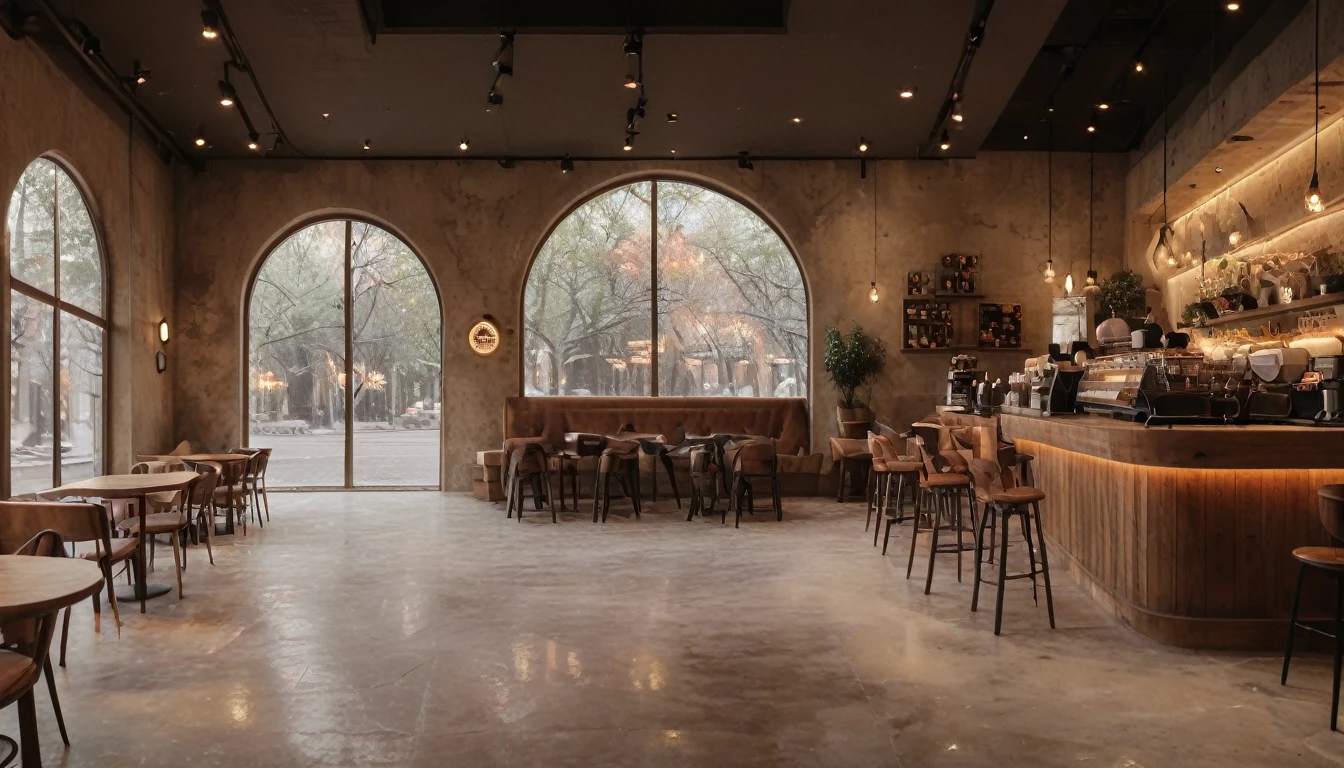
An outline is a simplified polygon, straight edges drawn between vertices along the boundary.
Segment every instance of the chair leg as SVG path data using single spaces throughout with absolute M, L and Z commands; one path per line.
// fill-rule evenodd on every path
M 1306 565 L 1302 564 L 1299 568 L 1299 574 L 1293 600 L 1281 678 L 1281 686 L 1286 684 L 1293 647 L 1302 587 L 1306 572 Z
M 843 458 L 840 461 L 839 483 L 837 491 L 837 503 L 844 503 L 844 493 L 846 482 L 846 478 L 848 466 L 848 460 Z
M 1342 630 L 1341 615 L 1344 611 L 1344 594 L 1341 590 L 1341 579 L 1336 575 L 1335 582 L 1334 639 L 1334 656 L 1332 697 L 1330 729 L 1336 732 L 1338 715 L 1341 675 L 1341 661 L 1344 657 L 1344 630 Z
M 880 479 L 876 473 L 872 473 L 867 491 L 867 510 L 865 522 L 865 532 L 869 530 L 874 511 L 879 506 L 876 501 Z
M 66 649 L 71 611 L 71 606 L 67 606 L 64 612 L 59 660 L 59 664 L 62 668 L 66 666 Z
M 111 607 L 114 617 L 114 622 L 116 626 L 118 638 L 120 639 L 121 625 L 118 602 L 115 594 L 110 563 L 104 569 L 107 591 L 108 601 Z
M 957 573 L 958 583 L 963 583 L 963 570 L 964 530 L 962 516 L 962 498 L 959 490 L 954 490 L 952 493 L 955 508 L 953 524 L 956 530 L 956 535 Z
M 44 675 L 46 678 L 49 695 L 52 703 L 60 734 L 63 742 L 67 748 L 70 744 L 60 705 L 52 668 L 49 657 L 44 660 Z
M 911 544 L 906 576 L 907 580 L 911 578 L 914 557 L 920 526 L 920 521 L 923 504 L 926 497 L 925 493 L 921 491 L 919 494 L 914 517 L 914 523 L 911 538 Z
M 976 532 L 976 544 L 974 570 L 974 580 L 971 612 L 978 612 L 978 597 L 982 582 L 982 570 L 985 526 L 987 522 L 993 519 L 994 508 L 991 504 L 987 503 L 982 506 L 980 519 Z
M 1000 554 L 998 588 L 996 603 L 995 628 L 994 633 L 997 636 L 1001 634 L 1001 629 L 1003 606 L 1006 589 L 1006 579 L 1007 573 L 1006 569 L 1009 521 L 1010 515 L 1002 514 L 1002 538 L 1000 542 Z
M 183 598 L 182 589 L 182 573 L 179 532 L 175 530 L 170 536 L 173 549 L 174 562 L 177 579 L 179 601 Z
M 1040 549 L 1040 559 L 1046 597 L 1048 613 L 1051 629 L 1055 628 L 1055 620 L 1047 552 L 1045 539 L 1043 532 L 1038 503 L 1033 502 L 1033 507 L 1037 539 Z
M 932 541 L 930 549 L 924 594 L 929 595 L 931 588 L 931 583 L 935 565 L 941 520 L 947 500 L 943 492 L 933 492 L 934 506 L 932 536 Z
M 262 480 L 260 486 L 261 494 L 265 507 L 266 521 L 270 522 L 268 493 L 264 479 Z
M 887 518 L 885 526 L 885 533 L 883 536 L 882 555 L 885 556 L 889 542 L 891 530 L 893 522 L 890 518 Z M 876 537 L 875 535 L 874 546 L 876 546 Z

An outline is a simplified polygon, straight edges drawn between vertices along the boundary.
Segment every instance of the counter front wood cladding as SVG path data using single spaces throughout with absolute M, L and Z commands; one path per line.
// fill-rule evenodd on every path
M 1093 416 L 1039 418 L 1005 415 L 1000 418 L 1003 432 L 1022 452 L 1034 455 L 1035 484 L 1048 496 L 1041 506 L 1043 527 L 1052 544 L 1052 564 L 1065 564 L 1075 580 L 1138 632 L 1163 643 L 1201 649 L 1282 649 L 1298 567 L 1290 552 L 1297 546 L 1329 545 L 1330 539 L 1319 521 L 1316 492 L 1323 484 L 1344 483 L 1344 430 L 1282 427 L 1196 427 L 1150 428 Z M 1303 596 L 1303 615 L 1312 619 L 1330 617 L 1330 583 L 1309 577 Z

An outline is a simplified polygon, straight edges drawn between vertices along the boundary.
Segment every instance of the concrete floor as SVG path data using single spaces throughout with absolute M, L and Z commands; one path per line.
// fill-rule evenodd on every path
M 700 520 L 688 524 L 665 502 L 639 522 L 616 516 L 603 527 L 568 513 L 557 527 L 536 513 L 519 524 L 464 495 L 420 493 L 272 494 L 273 525 L 244 538 L 220 537 L 212 568 L 199 549 L 190 552 L 185 599 L 159 597 L 143 617 L 130 606 L 120 641 L 108 620 L 96 636 L 87 602 L 73 616 L 68 668 L 56 672 L 74 747 L 63 751 L 44 691 L 38 696 L 45 764 L 76 766 L 776 766 L 1230 766 L 1337 765 L 1344 761 L 1344 735 L 1328 732 L 1329 668 L 1325 658 L 1303 658 L 1286 689 L 1278 685 L 1279 657 L 1177 652 L 1142 639 L 1105 615 L 1060 573 L 1055 592 L 1059 628 L 1052 631 L 1023 582 L 1009 588 L 1004 636 L 992 635 L 992 588 L 988 611 L 968 612 L 971 583 L 957 584 L 954 559 L 939 559 L 931 597 L 904 577 L 907 531 L 883 559 L 862 531 L 863 506 L 816 499 L 786 499 L 786 520 L 748 519 L 739 530 Z M 0 732 L 17 734 L 13 707 L 0 713 Z M 171 560 L 161 546 L 157 581 L 170 581 Z

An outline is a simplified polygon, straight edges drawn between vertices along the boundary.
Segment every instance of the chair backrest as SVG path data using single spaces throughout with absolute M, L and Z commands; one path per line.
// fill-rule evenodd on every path
M 99 542 L 105 553 L 110 542 L 110 526 L 107 513 L 104 508 L 96 504 L 78 503 L 10 501 L 0 501 L 0 554 L 14 554 L 25 543 L 41 532 L 49 530 L 56 532 L 65 542 Z
M 4 645 L 15 647 L 19 653 L 32 659 L 42 659 L 46 657 L 55 625 L 55 618 L 59 611 L 36 618 L 29 618 L 5 624 L 0 629 Z M 16 549 L 15 555 L 45 557 L 66 557 L 64 542 L 58 531 L 42 529 Z M 35 683 L 41 666 L 34 664 L 21 675 L 24 679 L 22 686 L 8 685 L 7 689 L 12 692 Z M 4 706 L 15 698 L 0 692 L 0 706 Z
M 169 455 L 181 456 L 184 455 L 189 455 L 196 452 L 192 449 L 192 445 L 189 441 L 183 440 L 171 451 Z
M 266 448 L 264 449 L 258 449 L 259 457 L 256 472 L 257 476 L 264 481 L 272 449 Z
M 1011 474 L 1005 475 L 997 463 L 989 460 L 974 458 L 968 462 L 971 479 L 971 486 L 976 500 L 982 503 L 988 503 L 991 499 L 992 494 L 1004 491 L 1004 477 L 1011 477 Z
M 777 458 L 776 447 L 773 441 L 756 440 L 740 444 L 733 459 L 733 472 L 748 475 L 771 475 L 775 470 Z
M 150 469 L 149 462 L 138 462 L 131 467 L 131 474 L 146 474 L 150 473 Z
M 220 478 L 220 473 L 217 465 L 205 462 L 199 462 L 195 468 L 198 473 L 198 478 L 192 484 L 188 498 L 190 506 L 202 507 L 209 504 L 212 499 Z

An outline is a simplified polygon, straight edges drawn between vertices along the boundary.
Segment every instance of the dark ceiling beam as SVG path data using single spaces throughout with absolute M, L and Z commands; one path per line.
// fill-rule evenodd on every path
M 45 19 L 45 26 L 55 33 L 57 46 L 80 61 L 99 87 L 112 97 L 117 104 L 150 135 L 154 142 L 172 156 L 194 170 L 200 170 L 202 166 L 197 160 L 184 151 L 171 135 L 128 90 L 126 85 L 101 56 L 91 56 L 84 53 L 82 40 L 76 39 L 71 29 L 71 23 L 54 8 L 48 0 L 22 0 L 37 18 Z M 17 18 L 19 2 L 13 2 L 12 5 Z
M 983 43 L 987 22 L 994 5 L 994 0 L 976 0 L 969 29 L 965 38 L 960 59 L 951 79 L 942 105 L 926 140 L 919 150 L 918 155 L 923 158 L 931 155 L 940 142 L 944 132 L 948 130 L 948 125 L 958 100 L 964 95 L 965 87 L 975 55 Z

